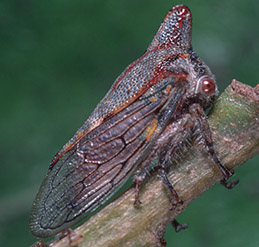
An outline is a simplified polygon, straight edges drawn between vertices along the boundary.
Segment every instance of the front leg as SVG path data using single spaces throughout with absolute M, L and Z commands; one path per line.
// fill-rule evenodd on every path
M 231 171 L 224 167 L 219 160 L 215 152 L 212 137 L 211 131 L 208 124 L 206 115 L 205 114 L 200 104 L 195 104 L 191 106 L 190 111 L 190 112 L 194 119 L 197 119 L 198 126 L 201 132 L 205 145 L 206 148 L 208 152 L 217 166 L 220 170 L 224 177 L 221 181 L 221 183 L 225 188 L 230 189 L 234 188 L 238 183 L 239 181 L 240 180 L 236 179 L 230 182 L 226 181 L 234 174 L 234 171 Z

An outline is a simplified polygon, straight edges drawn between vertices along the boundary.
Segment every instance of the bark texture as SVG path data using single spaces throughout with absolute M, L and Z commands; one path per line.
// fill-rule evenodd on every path
M 177 165 L 173 165 L 169 173 L 169 178 L 177 192 L 184 202 L 184 205 L 178 207 L 174 210 L 170 212 L 170 195 L 161 180 L 156 171 L 152 172 L 150 177 L 142 184 L 140 196 L 142 203 L 138 209 L 133 206 L 134 198 L 134 187 L 132 187 L 75 230 L 85 238 L 77 246 L 86 247 L 102 247 L 106 246 L 113 247 L 117 246 L 132 247 L 144 247 L 163 246 L 163 239 L 164 231 L 168 224 L 174 219 L 194 200 L 207 190 L 220 181 L 222 175 L 208 155 L 200 140 L 197 139 L 181 161 Z M 259 153 L 259 84 L 254 89 L 233 79 L 232 83 L 218 99 L 209 116 L 209 122 L 213 135 L 216 152 L 223 165 L 230 169 L 235 169 L 243 164 L 250 158 Z M 67 237 L 52 246 L 59 247 L 69 246 Z

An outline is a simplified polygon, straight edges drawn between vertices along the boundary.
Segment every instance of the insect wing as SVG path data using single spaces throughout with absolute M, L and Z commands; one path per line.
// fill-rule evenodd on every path
M 173 112 L 170 105 L 170 114 L 166 111 L 169 100 L 168 90 L 164 89 L 155 100 L 153 95 L 148 98 L 143 97 L 136 101 L 126 108 L 106 121 L 83 138 L 74 146 L 60 158 L 58 162 L 50 169 L 41 187 L 34 204 L 31 220 L 31 230 L 35 236 L 46 237 L 54 234 L 76 223 L 83 217 L 85 217 L 85 213 L 92 210 L 109 198 L 130 175 L 139 163 L 147 156 L 148 152 L 157 136 L 159 135 Z M 173 101 L 173 109 L 176 109 L 180 98 L 183 95 L 181 87 Z M 161 120 L 162 125 L 157 121 Z

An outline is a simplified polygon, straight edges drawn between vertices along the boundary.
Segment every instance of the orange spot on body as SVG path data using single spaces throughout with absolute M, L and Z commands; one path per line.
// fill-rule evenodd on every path
M 178 55 L 182 58 L 184 58 L 184 59 L 189 57 L 190 55 L 187 53 L 183 54 Z
M 169 94 L 170 90 L 171 92 L 172 86 L 170 85 L 169 84 L 165 90 L 165 94 Z
M 153 102 L 154 102 L 158 99 L 156 97 L 152 96 L 151 98 L 150 96 L 150 101 Z
M 79 132 L 77 135 L 78 139 L 79 138 L 83 135 L 83 132 Z
M 158 124 L 157 126 L 157 121 L 155 118 L 152 122 L 152 123 L 147 129 L 147 134 L 145 140 L 148 141 L 151 137 L 153 133 L 154 133 L 157 128 Z

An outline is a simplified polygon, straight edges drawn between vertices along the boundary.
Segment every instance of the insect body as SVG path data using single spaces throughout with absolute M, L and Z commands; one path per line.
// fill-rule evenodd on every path
M 222 166 L 214 151 L 210 130 L 203 110 L 210 107 L 217 94 L 215 79 L 210 70 L 192 49 L 191 42 L 191 32 L 192 20 L 190 11 L 186 6 L 180 5 L 171 9 L 163 21 L 159 29 L 144 55 L 127 67 L 116 80 L 109 91 L 80 129 L 76 133 L 72 138 L 57 154 L 50 165 L 48 173 L 42 184 L 34 202 L 30 222 L 30 229 L 33 235 L 40 237 L 47 237 L 55 234 L 75 224 L 110 197 L 137 168 L 134 180 L 136 184 L 136 203 L 139 202 L 138 195 L 138 189 L 153 161 L 157 161 L 162 179 L 173 194 L 172 207 L 173 209 L 181 200 L 171 185 L 166 175 L 165 170 L 168 165 L 168 156 L 173 156 L 178 144 L 184 142 L 190 133 L 195 129 L 200 131 L 207 149 L 215 163 L 222 172 L 224 178 L 222 183 L 228 187 L 232 186 L 225 181 L 233 174 Z

